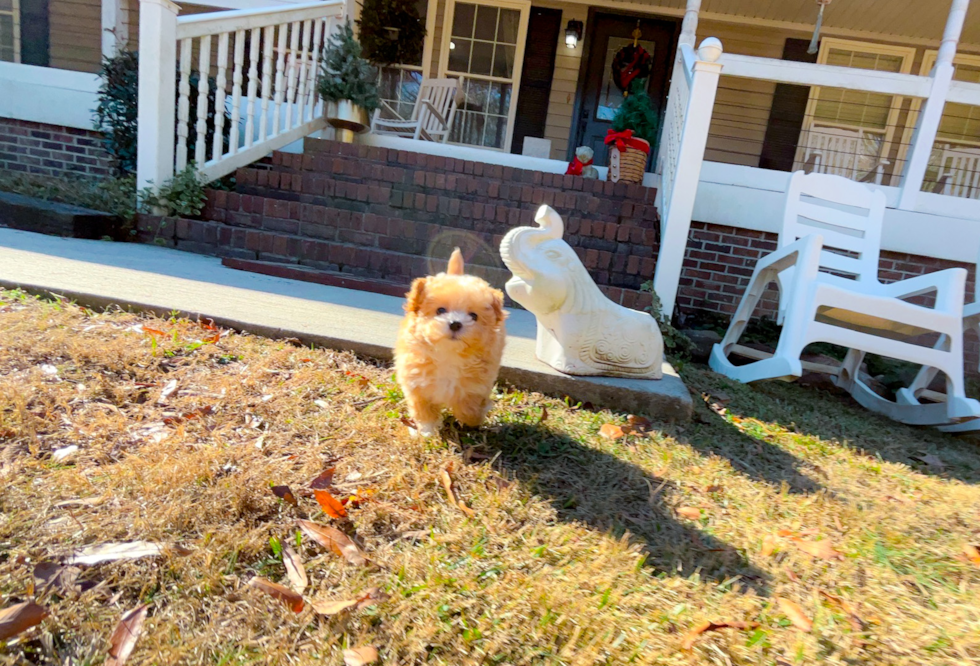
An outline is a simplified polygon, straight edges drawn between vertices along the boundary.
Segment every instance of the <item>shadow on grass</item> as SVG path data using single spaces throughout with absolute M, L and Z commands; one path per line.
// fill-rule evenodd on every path
M 628 530 L 635 540 L 643 545 L 647 554 L 646 564 L 659 572 L 689 576 L 697 572 L 703 577 L 720 583 L 738 576 L 738 582 L 760 594 L 768 594 L 768 575 L 751 565 L 734 547 L 675 518 L 663 501 L 665 482 L 637 466 L 608 453 L 588 447 L 561 433 L 552 431 L 541 425 L 507 424 L 482 433 L 477 439 L 485 439 L 486 453 L 500 455 L 496 463 L 511 473 L 534 493 L 550 501 L 562 521 L 587 525 L 592 529 L 618 537 Z
M 957 436 L 926 427 L 914 427 L 901 424 L 863 408 L 847 394 L 822 388 L 778 381 L 764 382 L 751 386 L 738 384 L 704 368 L 697 368 L 685 373 L 684 378 L 694 393 L 698 390 L 719 390 L 731 395 L 731 401 L 726 405 L 732 414 L 780 425 L 788 431 L 799 435 L 798 443 L 810 447 L 819 455 L 826 446 L 840 446 L 870 457 L 910 466 L 918 472 L 973 484 L 980 483 L 980 448 L 977 443 L 977 436 Z M 768 459 L 779 454 L 780 448 L 763 440 L 742 435 L 748 441 L 741 451 L 747 455 L 745 461 L 752 465 L 756 454 Z M 918 460 L 929 454 L 935 455 L 944 464 L 931 466 Z M 728 435 L 723 447 L 713 447 L 711 451 L 723 456 L 733 437 Z M 710 415 L 736 433 L 736 428 L 715 415 Z M 790 453 L 783 451 L 782 456 L 794 457 Z M 802 462 L 800 468 L 805 468 L 808 463 Z

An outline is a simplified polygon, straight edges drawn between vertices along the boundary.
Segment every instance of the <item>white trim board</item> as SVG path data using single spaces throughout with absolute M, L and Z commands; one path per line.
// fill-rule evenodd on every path
M 899 191 L 896 187 L 882 187 L 887 200 L 882 237 L 882 250 L 971 263 L 975 263 L 980 247 L 980 201 L 921 192 L 917 211 L 897 210 Z M 781 226 L 785 193 L 791 174 L 786 172 L 704 161 L 693 214 L 693 220 L 777 234 Z
M 97 103 L 97 95 L 101 80 L 97 74 L 5 62 L 0 62 L 0 89 L 3 93 L 0 97 L 0 117 L 89 130 L 94 129 L 93 118 Z

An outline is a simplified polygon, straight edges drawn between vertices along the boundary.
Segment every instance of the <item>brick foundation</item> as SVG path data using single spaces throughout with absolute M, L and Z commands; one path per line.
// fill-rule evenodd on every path
M 106 177 L 112 175 L 111 159 L 102 146 L 100 133 L 92 131 L 4 118 L 0 118 L 0 170 L 51 176 L 73 175 L 91 177 Z

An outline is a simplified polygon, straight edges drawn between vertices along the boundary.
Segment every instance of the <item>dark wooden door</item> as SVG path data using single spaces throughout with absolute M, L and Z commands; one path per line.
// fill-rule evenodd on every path
M 562 10 L 532 6 L 530 10 L 529 25 L 517 105 L 511 152 L 521 155 L 525 136 L 543 138 L 545 129 L 559 34 L 562 34 L 561 24 Z
M 570 147 L 569 160 L 576 147 L 586 145 L 593 148 L 595 165 L 604 165 L 608 163 L 604 140 L 616 110 L 623 99 L 622 94 L 612 82 L 611 63 L 617 51 L 633 41 L 632 33 L 639 27 L 641 34 L 639 42 L 653 57 L 653 71 L 648 80 L 648 90 L 659 122 L 662 118 L 675 46 L 676 22 L 622 15 L 597 13 L 592 16 L 588 48 L 580 77 L 582 94 L 575 125 L 574 140 Z M 652 145 L 651 156 L 656 153 L 656 145 Z

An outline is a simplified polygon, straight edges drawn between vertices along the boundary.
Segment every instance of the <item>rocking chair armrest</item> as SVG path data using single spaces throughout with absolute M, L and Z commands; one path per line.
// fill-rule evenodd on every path
M 962 268 L 951 268 L 902 280 L 897 282 L 881 285 L 879 294 L 895 298 L 907 298 L 935 291 L 936 295 L 935 309 L 941 311 L 953 311 L 957 308 L 961 308 L 964 302 L 967 271 Z
M 422 99 L 419 103 L 429 110 L 429 111 L 442 125 L 444 127 L 448 126 L 448 122 L 435 106 L 427 99 Z
M 796 267 L 804 269 L 796 272 L 794 279 L 806 275 L 807 280 L 815 277 L 819 267 L 819 253 L 822 249 L 823 239 L 820 234 L 811 234 L 782 247 L 760 259 L 756 264 L 755 273 L 757 275 L 764 271 L 772 271 L 776 274 L 781 273 L 791 267 Z
M 393 108 L 390 104 L 383 100 L 379 100 L 380 104 L 375 113 L 375 117 L 382 122 L 386 120 L 392 120 L 406 122 L 407 120 L 400 115 L 397 110 Z M 381 107 L 386 108 L 390 113 L 394 115 L 394 118 L 380 118 Z

